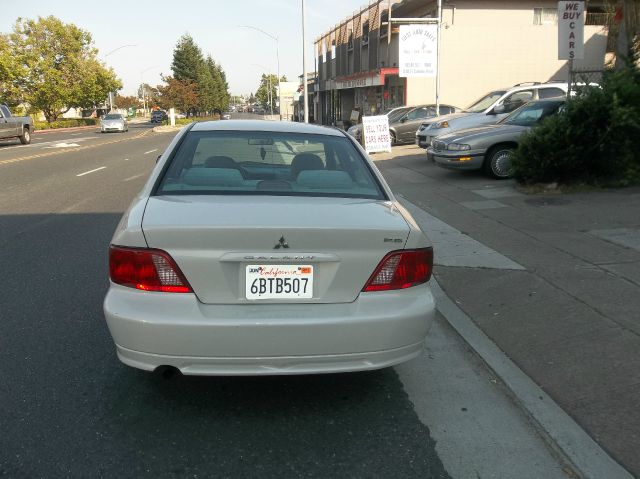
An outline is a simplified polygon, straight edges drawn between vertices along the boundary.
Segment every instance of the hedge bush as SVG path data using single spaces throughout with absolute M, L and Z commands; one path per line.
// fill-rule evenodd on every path
M 568 184 L 583 183 L 598 186 L 623 186 L 640 183 L 640 144 L 637 140 L 640 136 L 640 71 L 633 66 L 623 71 L 605 73 L 600 87 L 589 87 L 580 89 L 575 97 L 568 101 L 564 112 L 547 118 L 538 126 L 522 138 L 519 146 L 512 156 L 512 175 L 521 183 L 551 183 Z
M 215 116 L 199 117 L 195 117 L 183 118 L 179 119 L 177 117 L 175 121 L 176 125 L 186 125 L 191 123 L 195 121 L 212 121 L 219 120 L 221 116 L 217 115 L 213 115 Z M 168 119 L 165 123 L 165 124 L 169 124 L 169 123 Z
M 49 123 L 45 121 L 38 121 L 34 122 L 34 127 L 36 130 L 51 129 L 67 128 L 83 126 L 88 126 L 97 125 L 100 119 L 90 118 L 83 118 L 81 119 L 62 119 Z

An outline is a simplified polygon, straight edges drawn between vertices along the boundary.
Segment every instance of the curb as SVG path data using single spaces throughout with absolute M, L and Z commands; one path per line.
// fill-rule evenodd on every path
M 169 125 L 160 125 L 162 126 L 157 126 L 152 128 L 152 132 L 156 133 L 175 132 L 181 130 L 185 125 L 177 125 L 173 126 Z
M 472 319 L 449 298 L 433 277 L 430 285 L 436 300 L 437 309 L 460 336 L 501 380 L 512 394 L 515 401 L 544 434 L 550 445 L 563 455 L 581 477 L 588 479 L 633 479 L 632 475 L 621 465 L 612 458 L 546 393 L 509 359 L 501 349 L 474 323 Z

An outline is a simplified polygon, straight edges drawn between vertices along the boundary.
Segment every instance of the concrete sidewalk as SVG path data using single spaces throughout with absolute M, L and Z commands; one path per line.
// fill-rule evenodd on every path
M 437 242 L 435 276 L 447 295 L 530 377 L 588 432 L 609 453 L 635 475 L 640 475 L 640 188 L 562 195 L 525 195 L 516 190 L 513 182 L 491 180 L 473 172 L 449 172 L 428 162 L 421 149 L 402 146 L 389 155 L 374 155 L 377 164 L 395 191 L 457 231 L 459 237 L 472 243 L 460 241 L 461 256 L 451 255 L 439 261 Z M 506 259 L 499 263 L 477 261 L 483 246 Z M 458 237 L 437 231 L 444 241 L 459 241 Z

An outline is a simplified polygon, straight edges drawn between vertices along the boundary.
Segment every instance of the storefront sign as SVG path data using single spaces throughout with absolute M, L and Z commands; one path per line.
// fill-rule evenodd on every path
M 381 82 L 380 75 L 362 77 L 351 79 L 336 79 L 336 88 L 341 89 L 358 88 L 372 86 L 378 86 L 382 84 Z
M 401 25 L 399 39 L 399 77 L 435 77 L 437 72 L 437 25 Z
M 584 1 L 558 1 L 558 59 L 565 60 L 584 59 Z
M 367 153 L 383 151 L 391 152 L 391 143 L 390 139 L 388 117 L 385 115 L 380 115 L 376 116 L 362 116 L 364 146 Z

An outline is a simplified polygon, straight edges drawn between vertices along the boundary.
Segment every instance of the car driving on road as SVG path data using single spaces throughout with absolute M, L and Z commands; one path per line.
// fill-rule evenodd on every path
M 168 119 L 168 116 L 165 110 L 154 110 L 151 114 L 151 120 L 150 118 L 151 123 L 160 123 Z
M 518 146 L 518 142 L 521 136 L 545 118 L 560 111 L 565 102 L 565 98 L 556 98 L 529 102 L 512 113 L 498 124 L 461 130 L 453 133 L 436 138 L 427 152 L 428 156 L 440 166 L 451 169 L 467 170 L 482 169 L 488 174 L 500 179 L 509 177 L 511 168 L 510 159 L 511 152 Z
M 103 116 L 102 115 L 100 123 L 101 129 L 101 133 L 111 132 L 123 132 L 128 131 L 128 123 L 124 115 L 115 113 L 111 113 Z
M 15 138 L 19 139 L 22 144 L 29 144 L 31 141 L 31 134 L 33 131 L 33 122 L 30 116 L 13 116 L 6 105 L 0 104 L 0 140 Z
M 431 244 L 407 211 L 396 201 L 386 182 L 359 145 L 343 131 L 302 123 L 232 120 L 189 124 L 177 135 L 159 160 L 148 181 L 121 220 L 109 247 L 110 286 L 104 302 L 105 317 L 122 362 L 145 371 L 165 367 L 187 374 L 226 375 L 302 374 L 378 369 L 402 362 L 419 355 L 434 314 L 434 300 L 429 287 L 433 259 Z
M 535 82 L 519 84 L 510 88 L 500 89 L 490 92 L 459 113 L 444 116 L 433 122 L 426 122 L 421 125 L 416 133 L 416 143 L 423 148 L 428 148 L 434 138 L 467 128 L 496 123 L 527 102 L 540 99 L 566 97 L 568 88 L 567 83 L 542 83 Z

